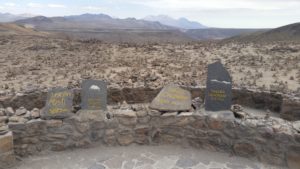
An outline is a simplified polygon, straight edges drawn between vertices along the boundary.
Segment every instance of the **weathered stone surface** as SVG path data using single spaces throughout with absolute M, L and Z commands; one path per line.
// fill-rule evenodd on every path
M 148 112 L 144 110 L 140 110 L 142 111 L 137 111 L 136 113 L 137 117 L 146 117 L 148 114 Z
M 12 132 L 9 132 L 4 135 L 0 135 L 0 156 L 2 153 L 13 152 L 13 137 Z
M 9 122 L 22 123 L 24 123 L 28 121 L 28 119 L 26 119 L 20 116 L 12 116 L 10 117 L 9 118 Z
M 101 164 L 95 164 L 90 167 L 87 169 L 106 169 L 106 167 Z
M 119 117 L 132 118 L 136 118 L 137 116 L 136 112 L 131 110 L 119 110 L 115 112 L 114 115 L 115 117 Z
M 106 118 L 106 113 L 107 113 L 106 111 L 98 110 L 79 110 L 76 114 L 76 116 L 71 117 L 74 118 L 79 119 L 77 120 L 81 122 L 96 121 L 104 121 Z
M 5 169 L 9 168 L 14 165 L 14 164 L 16 160 L 15 155 L 13 151 L 9 152 L 1 154 L 0 155 L 0 165 L 1 163 L 0 169 Z
M 148 114 L 151 116 L 161 116 L 162 113 L 156 110 L 149 110 Z
M 286 99 L 283 99 L 281 107 L 280 117 L 287 120 L 295 121 L 300 120 L 300 99 L 295 99 L 293 100 L 285 98 Z
M 40 110 L 37 108 L 35 108 L 30 112 L 31 118 L 36 119 L 36 118 L 40 118 Z
M 162 90 L 151 103 L 150 106 L 150 108 L 161 111 L 173 111 L 171 112 L 178 111 L 186 111 L 190 109 L 191 107 L 192 102 L 191 101 L 191 94 L 190 92 L 179 87 L 175 85 L 169 85 L 165 87 Z
M 176 166 L 183 168 L 190 168 L 197 165 L 199 162 L 197 160 L 187 157 L 183 158 L 181 158 L 176 162 Z
M 205 109 L 211 111 L 230 110 L 231 106 L 232 96 L 232 83 L 231 78 L 228 72 L 219 61 L 209 65 L 208 66 L 207 81 L 206 85 L 205 100 Z
M 133 135 L 129 134 L 127 135 L 122 135 L 118 136 L 118 138 L 117 139 L 119 144 L 125 146 L 130 144 L 133 143 L 134 139 Z
M 107 108 L 107 85 L 105 81 L 97 80 L 85 80 L 82 82 L 81 101 L 82 101 L 81 105 L 82 109 L 89 110 L 106 110 Z
M 300 167 L 300 153 L 298 152 L 288 152 L 287 155 L 287 163 L 289 168 L 292 169 L 299 169 Z
M 245 142 L 242 142 L 234 144 L 234 151 L 237 155 L 247 157 L 251 157 L 255 156 L 256 152 L 256 148 L 253 144 Z
M 8 118 L 7 116 L 0 116 L 0 123 L 3 123 L 7 122 Z
M 299 132 L 300 132 L 300 121 L 295 121 L 297 122 L 293 122 L 293 128 Z
M 6 116 L 5 109 L 1 108 L 0 109 L 0 116 Z
M 19 116 L 24 115 L 28 112 L 27 111 L 26 108 L 22 107 L 20 107 L 20 108 L 16 110 L 15 115 Z
M 195 110 L 198 110 L 202 108 L 203 106 L 203 100 L 199 97 L 196 98 L 192 100 L 192 105 Z
M 8 107 L 7 109 L 6 107 L 6 115 L 9 116 L 13 116 L 15 113 L 12 107 Z
M 46 123 L 47 127 L 61 127 L 63 123 L 62 120 L 47 120 Z
M 64 88 L 54 88 L 48 92 L 47 100 L 45 110 L 43 116 L 44 119 L 63 119 L 70 116 L 75 115 L 72 113 L 73 97 L 73 92 L 70 91 Z

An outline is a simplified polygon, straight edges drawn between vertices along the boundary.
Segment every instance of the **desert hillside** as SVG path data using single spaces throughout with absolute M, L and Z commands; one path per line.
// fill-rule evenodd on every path
M 155 87 L 161 87 L 169 83 L 176 83 L 191 86 L 204 86 L 206 81 L 207 65 L 220 58 L 230 72 L 233 79 L 234 87 L 245 87 L 250 89 L 278 91 L 291 94 L 295 94 L 299 96 L 300 92 L 300 49 L 300 43 L 269 43 L 264 45 L 252 43 L 220 43 L 216 42 L 182 43 L 178 44 L 170 43 L 151 43 L 147 44 L 125 43 L 106 43 L 95 40 L 71 40 L 58 38 L 29 36 L 0 36 L 0 90 L 2 94 L 23 90 L 27 90 L 35 88 L 48 88 L 56 86 L 80 86 L 82 80 L 87 78 L 98 79 L 106 79 L 109 83 L 109 87 L 139 87 L 144 86 Z
M 300 23 L 296 23 L 292 24 L 284 26 L 274 29 L 272 29 L 268 31 L 259 31 L 251 34 L 243 35 L 239 35 L 235 37 L 228 39 L 230 41 L 239 41 L 250 42 L 248 41 L 255 42 L 270 42 L 279 41 L 283 42 L 286 41 L 290 42 L 292 41 L 296 42 L 300 42 Z

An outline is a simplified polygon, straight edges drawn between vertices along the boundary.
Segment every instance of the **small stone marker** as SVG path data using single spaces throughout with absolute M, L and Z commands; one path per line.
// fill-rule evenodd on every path
M 85 80 L 84 82 L 83 80 L 82 87 L 81 98 L 82 102 L 81 105 L 82 109 L 87 110 L 106 110 L 107 108 L 107 85 L 105 81 L 97 80 Z
M 150 105 L 150 108 L 161 111 L 186 111 L 190 109 L 191 107 L 191 95 L 190 91 L 185 90 L 180 87 L 176 85 L 169 85 L 165 87 L 164 87 L 152 102 Z
M 209 111 L 213 111 L 230 110 L 231 106 L 232 96 L 232 83 L 231 78 L 228 72 L 219 61 L 215 62 L 215 63 L 208 65 L 208 70 L 206 87 L 205 98 L 205 109 Z
M 45 118 L 49 118 L 60 119 L 68 117 L 72 115 L 73 115 L 72 110 L 73 97 L 74 97 L 72 92 L 70 90 L 63 88 L 54 88 L 48 92 L 47 101 L 45 109 Z

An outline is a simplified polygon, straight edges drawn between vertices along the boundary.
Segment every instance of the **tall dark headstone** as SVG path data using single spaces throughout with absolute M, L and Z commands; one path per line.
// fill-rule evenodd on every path
M 208 66 L 207 81 L 206 85 L 205 100 L 205 109 L 209 111 L 215 111 L 230 110 L 231 106 L 232 96 L 232 81 L 230 76 L 228 72 L 221 63 L 221 62 L 218 61 L 214 63 L 209 65 Z
M 107 108 L 107 85 L 105 81 L 97 80 L 84 80 L 82 84 L 81 101 L 82 101 L 81 105 L 82 109 L 87 110 L 106 110 Z
M 45 110 L 44 118 L 51 119 L 51 118 L 58 119 L 62 119 L 70 116 L 73 115 L 72 111 L 73 99 L 74 95 L 73 95 L 72 91 L 69 90 L 64 88 L 52 88 L 48 93 L 46 105 Z

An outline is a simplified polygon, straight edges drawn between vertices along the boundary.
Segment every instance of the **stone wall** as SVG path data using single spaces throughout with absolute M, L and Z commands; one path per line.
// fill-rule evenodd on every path
M 4 168 L 8 166 L 9 166 L 15 162 L 15 158 L 13 142 L 13 137 L 12 132 L 9 132 L 3 135 L 0 135 L 0 169 Z
M 276 93 L 264 92 L 253 91 L 242 89 L 233 89 L 233 104 L 238 104 L 259 109 L 269 109 L 275 112 L 280 112 L 284 96 L 280 94 Z M 121 89 L 113 88 L 108 88 L 108 104 L 112 104 L 121 103 L 125 101 L 130 104 L 143 103 L 148 103 L 152 101 L 161 89 L 141 88 L 125 88 Z M 33 92 L 14 95 L 15 96 L 4 96 L 0 97 L 0 107 L 11 107 L 16 109 L 22 106 L 31 111 L 34 108 L 43 108 L 46 101 L 47 91 L 33 91 Z M 204 94 L 205 88 L 194 88 L 184 87 L 191 91 L 193 98 L 200 97 L 204 100 Z M 74 105 L 79 105 L 80 101 L 80 89 L 73 89 L 75 94 L 74 101 Z
M 240 156 L 256 159 L 263 162 L 284 166 L 288 165 L 292 168 L 299 167 L 300 155 L 300 131 L 299 123 L 288 122 L 279 118 L 266 118 L 250 117 L 243 119 L 238 119 L 234 117 L 232 112 L 227 111 L 221 112 L 207 112 L 203 111 L 178 113 L 178 112 L 162 114 L 157 111 L 148 109 L 145 105 L 129 105 L 126 107 L 110 106 L 107 112 L 99 111 L 79 111 L 72 117 L 62 120 L 47 120 L 37 119 L 31 120 L 25 123 L 9 123 L 9 129 L 13 132 L 14 150 L 16 155 L 20 156 L 24 156 L 36 154 L 41 151 L 60 151 L 72 148 L 83 147 L 91 147 L 99 144 L 110 146 L 124 146 L 132 144 L 150 145 L 173 144 L 211 150 L 231 153 Z
M 282 103 L 281 108 L 280 117 L 284 119 L 286 119 L 292 121 L 300 120 L 300 99 L 284 99 Z

